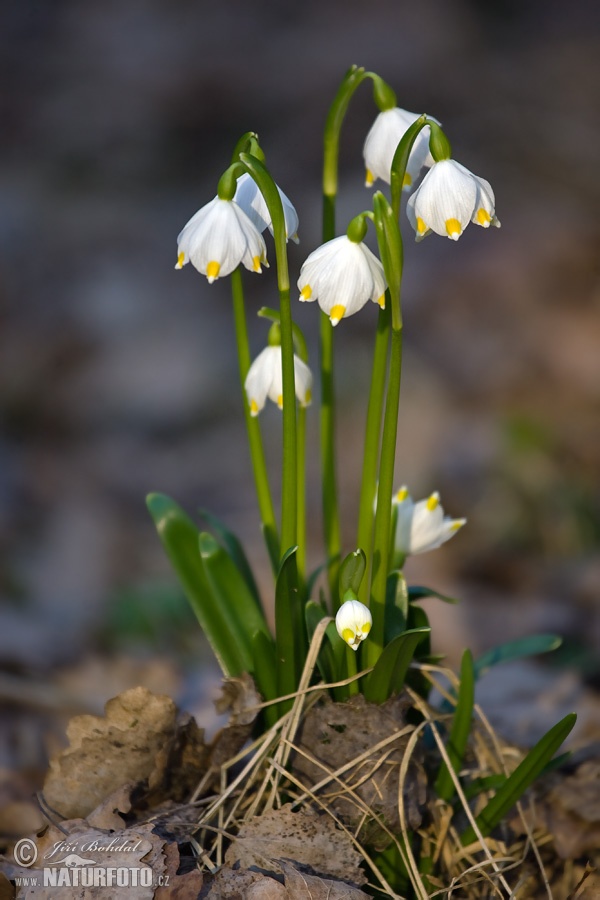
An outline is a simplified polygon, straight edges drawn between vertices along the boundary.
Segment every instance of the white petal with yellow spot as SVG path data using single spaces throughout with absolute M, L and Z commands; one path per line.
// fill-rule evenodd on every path
M 400 141 L 407 130 L 419 117 L 419 115 L 396 107 L 379 113 L 366 138 L 363 150 L 366 171 L 365 186 L 370 187 L 378 177 L 389 184 L 391 177 L 391 166 L 395 152 Z M 403 186 L 403 190 L 410 190 L 417 179 L 423 166 L 430 166 L 434 163 L 429 151 L 430 128 L 425 126 L 419 133 L 413 145 L 408 162 Z
M 369 608 L 357 600 L 347 600 L 340 607 L 336 616 L 335 622 L 338 633 L 343 640 L 355 651 L 363 640 L 368 636 L 372 626 L 372 618 Z
M 267 397 L 273 401 L 281 409 L 283 404 L 282 355 L 280 346 L 268 346 L 258 355 L 251 365 L 245 380 L 245 388 L 251 415 L 256 416 L 264 407 Z M 311 404 L 312 380 L 312 374 L 309 368 L 298 356 L 294 355 L 295 393 L 301 406 L 305 407 Z
M 448 540 L 466 523 L 466 519 L 453 519 L 445 515 L 440 502 L 439 492 L 435 492 L 428 498 L 414 503 L 406 487 L 402 487 L 393 498 L 397 516 L 395 536 L 395 550 L 405 556 L 423 553 L 437 548 Z
M 320 307 L 330 318 L 333 325 L 337 325 L 341 319 L 357 312 L 370 300 L 384 307 L 386 283 L 382 264 L 364 243 L 351 241 L 345 234 L 322 245 L 312 252 L 303 264 L 297 284 L 300 291 L 300 301 L 318 301 Z
M 266 202 L 255 181 L 247 172 L 237 179 L 237 188 L 233 199 L 249 217 L 257 229 L 261 233 L 268 227 L 272 235 L 273 231 L 270 215 Z M 296 243 L 300 243 L 297 232 L 299 223 L 298 215 L 292 203 L 282 190 L 277 186 L 283 209 L 286 231 L 286 239 L 290 239 Z
M 267 265 L 265 242 L 258 230 L 243 210 L 233 201 L 215 197 L 191 218 L 178 236 L 178 256 L 175 268 L 179 269 L 189 262 L 212 283 L 219 277 L 228 275 L 241 264 L 251 271 L 261 273 L 261 264 Z
M 455 160 L 447 159 L 434 164 L 415 193 L 409 199 L 407 205 L 407 215 L 415 231 L 417 241 L 421 240 L 432 231 L 442 236 L 446 236 L 453 240 L 458 240 L 464 229 L 470 221 L 485 227 L 492 225 L 499 227 L 500 223 L 495 215 L 495 198 L 490 183 L 475 175 Z

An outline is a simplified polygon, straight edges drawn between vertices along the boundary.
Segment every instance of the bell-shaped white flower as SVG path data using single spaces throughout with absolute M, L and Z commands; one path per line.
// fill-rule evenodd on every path
M 377 303 L 383 308 L 385 304 L 386 281 L 382 264 L 364 243 L 352 241 L 347 235 L 342 235 L 323 244 L 310 254 L 302 266 L 297 284 L 302 302 L 318 300 L 320 308 L 330 317 L 332 325 L 336 326 L 341 319 L 357 312 L 370 300 Z
M 340 607 L 336 615 L 335 622 L 338 633 L 343 640 L 355 651 L 363 640 L 368 636 L 372 626 L 372 618 L 370 610 L 364 604 L 357 600 L 350 599 L 345 601 Z
M 431 232 L 457 240 L 467 225 L 471 221 L 485 228 L 491 226 L 500 227 L 500 223 L 495 214 L 495 200 L 494 193 L 489 182 L 471 172 L 455 160 L 445 159 L 433 164 L 415 193 L 409 198 L 407 206 L 407 215 L 415 231 L 417 241 L 421 240 Z
M 237 178 L 237 188 L 233 199 L 249 217 L 257 229 L 261 233 L 268 227 L 272 235 L 273 230 L 270 216 L 266 202 L 255 181 L 247 172 Z M 300 243 L 297 232 L 299 221 L 295 208 L 283 191 L 277 186 L 282 203 L 286 230 L 286 239 L 290 239 L 296 243 Z
M 438 492 L 434 492 L 429 498 L 414 503 L 407 489 L 404 485 L 396 494 L 393 499 L 397 517 L 395 535 L 395 551 L 403 556 L 420 554 L 437 548 L 448 540 L 466 523 L 466 519 L 453 519 L 445 515 Z
M 246 213 L 232 200 L 221 199 L 217 196 L 197 212 L 188 222 L 178 236 L 178 256 L 175 268 L 180 269 L 190 261 L 201 274 L 206 275 L 209 283 L 229 274 L 241 263 L 249 270 L 260 273 L 262 264 L 267 265 L 266 246 L 263 237 Z
M 380 112 L 367 135 L 363 149 L 366 170 L 365 185 L 369 188 L 378 177 L 389 184 L 391 179 L 391 166 L 395 152 L 400 141 L 407 130 L 419 117 L 419 115 L 396 107 Z M 430 128 L 425 126 L 417 135 L 410 154 L 404 179 L 403 190 L 410 190 L 418 177 L 422 168 L 433 164 L 433 159 L 429 151 Z
M 264 407 L 267 397 L 277 404 L 280 410 L 283 406 L 283 392 L 282 355 L 280 346 L 267 346 L 256 358 L 251 365 L 245 380 L 245 388 L 251 415 L 256 417 Z M 301 406 L 305 407 L 311 404 L 312 374 L 309 368 L 298 356 L 294 355 L 295 393 Z

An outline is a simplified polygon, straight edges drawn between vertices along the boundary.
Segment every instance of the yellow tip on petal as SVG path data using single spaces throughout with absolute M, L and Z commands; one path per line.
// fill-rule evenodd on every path
M 175 266 L 176 269 L 181 269 L 185 263 L 185 254 L 182 250 L 180 253 L 179 251 L 177 258 L 177 262 Z
M 214 261 L 210 261 L 206 268 L 206 275 L 209 283 L 213 283 L 214 280 L 218 278 L 221 266 L 218 262 Z
M 403 189 L 411 187 L 413 182 L 412 176 L 407 172 L 406 172 L 403 179 Z
M 300 295 L 300 300 L 305 301 L 310 300 L 312 295 L 312 288 L 307 283 L 302 289 Z
M 416 221 L 417 231 L 419 235 L 424 235 L 427 230 L 427 226 L 422 218 L 417 217 Z
M 260 273 L 261 271 L 261 258 L 258 256 L 254 256 L 252 260 L 253 270 L 255 272 Z
M 361 626 L 361 632 L 366 635 L 370 632 L 371 628 L 371 623 L 367 622 Z
M 252 399 L 250 403 L 250 411 L 252 416 L 254 417 L 258 415 L 259 411 L 258 405 L 256 401 L 257 400 Z
M 311 390 L 306 390 L 304 400 L 304 406 L 307 406 L 311 404 L 312 398 Z
M 402 502 L 407 499 L 408 495 L 408 489 L 404 486 L 400 488 L 396 494 L 396 502 Z
M 439 495 L 436 491 L 428 498 L 426 506 L 428 510 L 432 512 L 438 507 L 440 500 Z
M 280 409 L 282 409 L 283 405 L 283 395 L 279 394 L 277 398 L 277 404 Z
M 368 169 L 366 169 L 365 178 L 365 186 L 370 188 L 373 184 L 375 179 L 373 173 Z
M 455 532 L 461 529 L 465 523 L 464 520 L 454 520 L 451 524 L 451 529 L 454 533 Z
M 489 227 L 491 220 L 491 216 L 487 210 L 480 208 L 476 214 L 476 222 L 480 225 L 485 228 Z
M 336 304 L 331 308 L 330 313 L 330 317 L 332 325 L 336 326 L 343 317 L 345 313 L 346 307 L 340 304 Z
M 462 228 L 460 222 L 454 218 L 446 220 L 445 224 L 447 233 L 450 238 L 454 240 L 458 240 L 462 232 Z
M 383 294 L 378 300 L 378 305 L 382 308 L 380 309 L 385 309 L 385 294 Z
M 342 638 L 346 643 L 351 644 L 353 641 L 355 635 L 353 629 L 349 628 L 343 629 L 341 634 Z

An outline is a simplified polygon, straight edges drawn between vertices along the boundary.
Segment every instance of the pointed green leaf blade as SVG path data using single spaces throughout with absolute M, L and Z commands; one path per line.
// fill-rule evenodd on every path
M 199 550 L 199 531 L 194 523 L 175 501 L 165 495 L 154 493 L 148 496 L 147 505 L 164 548 L 178 577 L 184 592 L 209 642 L 225 676 L 230 677 L 241 674 L 239 654 L 230 634 L 226 614 L 215 601 L 207 580 Z
M 280 697 L 294 692 L 299 682 L 306 651 L 306 637 L 304 615 L 299 594 L 299 586 L 296 559 L 297 548 L 293 547 L 286 552 L 282 560 L 276 582 L 275 597 L 276 650 L 278 677 L 278 688 Z M 283 711 L 289 708 L 290 702 L 281 705 Z
M 245 552 L 241 543 L 235 534 L 216 516 L 207 510 L 203 508 L 200 511 L 201 516 L 208 522 L 217 533 L 222 540 L 228 553 L 245 581 L 259 608 L 261 608 L 260 597 L 254 576 Z
M 450 604 L 458 604 L 460 601 L 456 598 L 454 598 L 427 587 L 414 585 L 408 587 L 408 596 L 410 601 L 412 602 L 431 597 Z
M 366 677 L 363 692 L 365 697 L 369 702 L 382 703 L 392 695 L 402 690 L 408 668 L 413 659 L 417 645 L 429 636 L 431 629 L 427 627 L 413 629 L 402 634 L 392 640 L 384 649 L 371 673 Z
M 569 714 L 546 733 L 531 750 L 477 817 L 476 822 L 483 836 L 489 835 L 549 763 L 556 751 L 570 733 L 576 721 L 576 714 Z M 477 839 L 474 830 L 470 826 L 461 837 L 461 842 L 465 847 Z
M 562 637 L 552 634 L 530 636 L 512 641 L 490 649 L 474 662 L 476 678 L 480 677 L 485 671 L 497 664 L 552 651 L 558 648 L 562 642 Z
M 458 773 L 461 767 L 471 728 L 475 693 L 475 681 L 473 659 L 470 650 L 466 650 L 463 655 L 461 663 L 460 683 L 458 697 L 451 730 L 447 746 L 447 750 L 454 772 Z M 435 790 L 439 797 L 448 802 L 453 798 L 455 787 L 448 767 L 443 761 L 435 785 Z

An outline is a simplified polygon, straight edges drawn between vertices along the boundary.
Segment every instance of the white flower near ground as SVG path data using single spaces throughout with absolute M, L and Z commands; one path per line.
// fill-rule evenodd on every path
M 261 273 L 261 264 L 267 265 L 266 246 L 262 236 L 249 217 L 236 202 L 216 197 L 205 205 L 190 219 L 178 236 L 178 254 L 175 268 L 180 269 L 190 261 L 201 274 L 206 275 L 209 283 L 229 274 L 241 264 L 251 271 Z
M 266 202 L 255 181 L 247 172 L 237 179 L 237 187 L 233 199 L 249 217 L 257 229 L 261 233 L 268 227 L 272 235 L 273 231 L 270 215 Z M 298 215 L 292 203 L 282 190 L 277 186 L 282 203 L 286 230 L 286 239 L 290 239 L 296 243 L 300 243 L 297 232 L 299 223 Z
M 366 137 L 363 149 L 366 170 L 365 185 L 370 188 L 378 177 L 389 184 L 391 177 L 391 166 L 395 152 L 400 141 L 407 130 L 419 117 L 419 115 L 396 107 L 380 112 Z M 403 190 L 410 190 L 417 179 L 422 168 L 433 164 L 433 158 L 429 151 L 430 128 L 425 126 L 417 135 L 410 154 L 404 179 Z
M 402 487 L 393 498 L 397 516 L 395 535 L 395 551 L 404 556 L 420 554 L 437 548 L 450 539 L 466 523 L 466 519 L 453 519 L 445 515 L 440 502 L 439 492 L 435 492 L 428 498 L 414 503 L 406 487 Z
M 320 308 L 330 317 L 332 325 L 337 325 L 341 319 L 357 312 L 370 300 L 377 303 L 383 308 L 385 304 L 386 280 L 381 262 L 363 242 L 352 241 L 347 235 L 342 235 L 323 244 L 310 254 L 302 266 L 297 284 L 300 291 L 300 300 L 304 302 L 318 300 Z
M 446 236 L 457 241 L 470 220 L 486 229 L 490 226 L 500 227 L 500 223 L 495 214 L 495 200 L 494 193 L 489 182 L 471 172 L 455 160 L 445 159 L 433 164 L 420 186 L 409 199 L 407 205 L 407 214 L 416 234 L 416 240 L 420 241 L 432 231 L 442 236 Z
M 264 407 L 267 397 L 277 404 L 280 410 L 283 406 L 282 354 L 280 346 L 267 346 L 256 358 L 250 367 L 245 380 L 245 388 L 251 415 L 256 417 Z M 305 407 L 311 404 L 312 374 L 309 368 L 298 356 L 294 354 L 295 392 L 301 406 Z
M 336 615 L 335 622 L 338 633 L 343 640 L 355 651 L 363 640 L 368 636 L 372 626 L 372 618 L 370 610 L 358 600 L 347 600 L 340 607 Z

